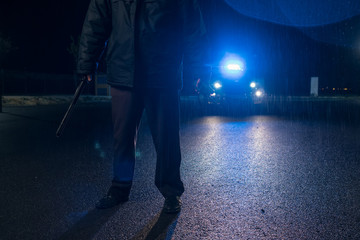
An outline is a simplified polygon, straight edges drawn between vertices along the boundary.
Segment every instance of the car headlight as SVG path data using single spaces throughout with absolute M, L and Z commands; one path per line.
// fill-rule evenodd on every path
M 219 82 L 215 82 L 213 86 L 216 88 L 214 89 L 220 89 L 222 86 L 223 85 Z
M 255 96 L 258 97 L 262 97 L 263 95 L 263 91 L 259 90 L 258 89 L 255 93 Z

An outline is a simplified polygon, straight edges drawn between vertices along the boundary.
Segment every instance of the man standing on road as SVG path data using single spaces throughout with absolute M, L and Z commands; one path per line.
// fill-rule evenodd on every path
M 205 33 L 201 14 L 197 0 L 91 0 L 83 27 L 80 43 L 77 72 L 82 76 L 86 76 L 89 81 L 96 68 L 96 63 L 106 44 L 107 81 L 111 88 L 114 137 L 113 181 L 105 197 L 100 200 L 95 206 L 100 209 L 112 207 L 128 200 L 134 172 L 136 137 L 142 113 L 146 112 L 157 155 L 155 184 L 165 199 L 163 210 L 168 213 L 174 213 L 180 211 L 181 205 L 180 197 L 184 191 L 183 184 L 180 177 L 180 168 L 181 158 L 179 136 L 179 91 L 182 85 L 182 65 L 195 66 L 200 64 L 202 57 L 201 42 Z

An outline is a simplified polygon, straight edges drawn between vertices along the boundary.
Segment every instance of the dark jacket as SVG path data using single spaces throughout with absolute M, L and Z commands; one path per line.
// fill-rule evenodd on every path
M 83 27 L 79 48 L 78 69 L 78 74 L 91 74 L 95 71 L 98 58 L 106 42 L 106 60 L 108 83 L 113 86 L 168 88 L 178 88 L 182 85 L 180 76 L 182 59 L 185 65 L 200 65 L 203 57 L 201 43 L 204 38 L 205 32 L 201 14 L 197 0 L 91 0 Z

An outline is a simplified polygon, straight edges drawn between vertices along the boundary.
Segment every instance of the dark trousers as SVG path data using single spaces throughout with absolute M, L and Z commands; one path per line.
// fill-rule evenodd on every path
M 111 90 L 112 100 L 112 114 L 114 129 L 114 160 L 113 164 L 114 174 L 114 182 L 119 183 L 131 183 L 133 179 L 135 160 L 135 151 L 137 134 L 142 114 L 145 109 L 157 156 L 155 184 L 164 197 L 172 196 L 174 195 L 179 196 L 185 191 L 180 176 L 180 169 L 181 159 L 179 133 L 179 93 L 177 89 L 172 91 L 157 89 L 146 89 L 138 90 L 123 88 L 117 88 L 113 87 Z

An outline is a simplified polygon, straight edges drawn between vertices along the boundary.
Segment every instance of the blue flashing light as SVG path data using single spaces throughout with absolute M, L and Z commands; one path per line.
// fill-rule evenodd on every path
M 228 64 L 227 66 L 228 70 L 241 71 L 242 69 L 240 65 L 238 64 Z
M 242 77 L 244 75 L 246 67 L 245 66 L 245 62 L 242 58 L 235 54 L 227 54 L 223 59 L 220 64 L 221 68 L 221 74 L 225 77 L 231 79 L 238 79 Z

